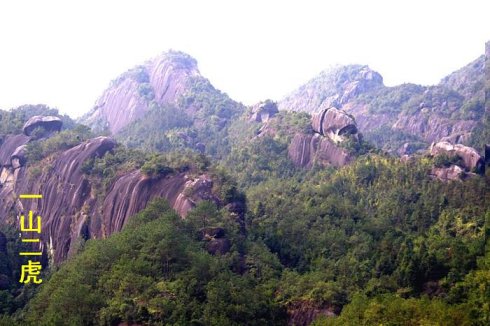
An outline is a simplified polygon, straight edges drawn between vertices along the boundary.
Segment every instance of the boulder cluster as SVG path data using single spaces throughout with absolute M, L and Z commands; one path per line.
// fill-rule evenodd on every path
M 310 168 L 316 163 L 323 165 L 343 166 L 349 163 L 352 159 L 352 155 L 341 145 L 349 139 L 359 141 L 355 119 L 344 111 L 333 107 L 331 108 L 326 108 L 317 113 L 313 114 L 311 121 L 312 128 L 315 133 L 311 134 L 297 133 L 293 138 L 288 150 L 289 156 L 295 165 L 301 167 Z
M 436 178 L 443 181 L 460 180 L 469 176 L 475 173 L 482 173 L 484 169 L 484 159 L 474 148 L 459 144 L 452 144 L 447 141 L 440 141 L 442 142 L 433 143 L 430 148 L 430 155 L 441 161 L 440 164 L 436 165 L 431 171 L 431 175 Z

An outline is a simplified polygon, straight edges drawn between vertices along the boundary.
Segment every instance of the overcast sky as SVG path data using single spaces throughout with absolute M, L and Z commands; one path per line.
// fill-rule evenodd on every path
M 404 82 L 434 84 L 446 75 L 484 54 L 484 42 L 490 40 L 490 1 L 430 1 L 426 0 L 396 1 L 250 1 L 151 1 L 147 0 L 129 1 L 116 0 L 80 1 L 24 1 L 0 1 L 0 108 L 5 109 L 28 103 L 45 103 L 75 117 L 91 109 L 95 101 L 113 79 L 126 70 L 168 49 L 182 50 L 197 58 L 201 73 L 217 87 L 239 101 L 250 104 L 266 98 L 279 99 L 331 65 L 356 63 L 367 64 L 382 74 L 386 85 L 394 85 Z

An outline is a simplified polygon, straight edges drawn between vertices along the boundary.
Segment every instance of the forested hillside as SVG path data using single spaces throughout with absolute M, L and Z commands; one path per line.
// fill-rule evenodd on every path
M 482 99 L 489 83 L 483 79 L 484 56 L 442 80 L 439 85 L 428 87 L 409 84 L 385 88 L 381 75 L 362 65 L 340 67 L 322 74 L 279 103 L 269 100 L 247 107 L 231 99 L 198 73 L 197 62 L 185 53 L 170 51 L 128 71 L 112 82 L 91 111 L 76 123 L 46 106 L 27 106 L 0 113 L 0 202 L 0 325 L 429 325 L 488 325 L 490 321 L 490 178 L 489 161 L 480 156 L 484 144 L 489 144 L 487 105 Z M 19 283 L 22 261 L 17 252 L 30 247 L 18 239 L 18 213 L 28 208 L 42 215 L 46 226 L 40 236 L 43 268 L 41 285 Z M 25 204 L 16 199 L 23 192 L 40 192 L 46 195 L 43 201 Z M 476 150 L 460 143 L 479 145 Z

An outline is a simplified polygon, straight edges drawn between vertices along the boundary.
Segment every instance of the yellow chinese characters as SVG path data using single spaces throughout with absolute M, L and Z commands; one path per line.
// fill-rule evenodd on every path
M 39 277 L 42 267 L 41 263 L 37 261 L 28 260 L 28 264 L 23 264 L 21 268 L 21 277 L 19 281 L 21 283 L 32 283 L 39 284 L 43 281 Z M 34 214 L 32 210 L 29 210 L 27 217 L 27 222 L 26 217 L 23 213 L 20 217 L 20 230 L 23 236 L 25 232 L 41 234 L 42 224 L 41 220 L 41 216 L 34 217 Z M 42 256 L 42 251 L 28 251 L 26 252 L 20 252 L 19 255 L 22 256 Z M 22 199 L 41 199 L 43 195 L 37 195 L 27 194 L 25 195 L 20 195 L 19 198 Z M 35 238 L 30 237 L 26 238 L 22 238 L 22 242 L 27 243 L 39 243 L 40 241 L 39 237 Z
M 19 281 L 20 283 L 24 283 L 26 284 L 31 282 L 31 281 L 36 284 L 38 284 L 42 283 L 42 279 L 38 279 L 38 277 L 40 273 L 42 267 L 40 262 L 34 262 L 30 260 L 29 260 L 27 265 L 23 264 L 21 268 L 21 277 Z

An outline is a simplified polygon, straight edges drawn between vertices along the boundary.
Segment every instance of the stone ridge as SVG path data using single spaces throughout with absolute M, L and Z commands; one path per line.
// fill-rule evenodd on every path
M 78 121 L 99 130 L 108 129 L 113 135 L 130 123 L 142 117 L 150 108 L 152 103 L 158 105 L 177 104 L 180 97 L 184 94 L 188 87 L 188 81 L 192 78 L 201 76 L 198 69 L 196 60 L 184 53 L 173 51 L 168 51 L 125 73 L 112 82 L 110 87 L 104 91 L 100 98 L 96 102 L 94 108 Z
M 185 173 L 180 173 L 158 178 L 151 178 L 136 170 L 121 173 L 109 186 L 107 193 L 101 191 L 93 179 L 82 172 L 83 163 L 90 159 L 103 156 L 115 148 L 116 144 L 110 137 L 97 137 L 65 151 L 55 157 L 47 158 L 40 171 L 29 170 L 19 159 L 17 165 L 11 163 L 11 158 L 30 138 L 24 135 L 9 136 L 0 147 L 0 155 L 2 159 L 0 185 L 0 223 L 17 223 L 18 213 L 32 211 L 42 217 L 43 224 L 40 249 L 57 264 L 61 262 L 78 250 L 77 243 L 83 239 L 106 237 L 113 233 L 121 230 L 131 216 L 143 209 L 154 198 L 165 198 L 181 217 L 185 217 L 189 210 L 202 200 L 209 200 L 219 203 L 219 199 L 212 194 L 213 181 L 205 174 L 191 176 Z M 43 200 L 19 200 L 18 194 L 43 194 Z
M 481 118 L 484 99 L 484 57 L 481 56 L 470 64 L 442 79 L 439 85 L 429 87 L 407 84 L 391 87 L 384 86 L 381 75 L 365 66 L 355 65 L 339 67 L 323 72 L 277 103 L 280 110 L 305 111 L 313 114 L 326 108 L 334 106 L 347 112 L 355 117 L 359 129 L 368 141 L 378 141 L 380 132 L 387 134 L 391 133 L 400 135 L 397 139 L 405 137 L 406 141 L 424 142 L 427 147 L 432 142 L 444 139 L 454 143 L 469 143 L 473 129 L 477 126 Z M 398 146 L 394 140 L 389 146 Z M 385 150 L 396 151 L 397 147 Z

